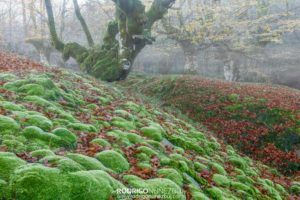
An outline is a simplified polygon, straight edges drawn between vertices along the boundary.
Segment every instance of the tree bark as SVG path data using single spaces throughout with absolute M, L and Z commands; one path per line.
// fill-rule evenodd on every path
M 51 0 L 45 0 L 47 10 L 49 27 L 53 44 L 58 51 L 62 52 L 65 60 L 69 59 L 71 57 L 75 59 L 80 65 L 81 69 L 98 78 L 108 81 L 116 81 L 125 79 L 131 71 L 134 60 L 139 53 L 147 44 L 151 44 L 154 39 L 151 36 L 151 29 L 154 23 L 164 15 L 175 0 L 154 0 L 151 7 L 148 12 L 145 11 L 145 7 L 140 0 L 114 0 L 116 7 L 116 19 L 109 23 L 106 34 L 103 41 L 103 45 L 99 48 L 88 49 L 76 43 L 69 43 L 65 44 L 58 38 L 55 26 L 55 22 L 52 9 Z
M 74 7 L 75 11 L 75 13 L 79 21 L 86 36 L 89 46 L 93 46 L 94 44 L 94 42 L 91 34 L 85 20 L 82 15 L 79 7 L 78 2 L 77 0 L 73 0 Z

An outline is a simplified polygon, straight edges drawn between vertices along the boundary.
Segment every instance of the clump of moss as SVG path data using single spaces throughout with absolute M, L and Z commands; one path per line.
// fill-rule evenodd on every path
M 111 150 L 105 150 L 107 151 L 103 151 L 97 154 L 96 153 L 96 157 L 104 166 L 109 168 L 118 173 L 121 173 L 128 170 L 130 166 L 127 160 L 119 153 L 115 151 Z
M 23 111 L 25 110 L 24 106 L 16 104 L 12 102 L 4 101 L 0 101 L 0 107 L 1 107 L 7 110 L 12 111 Z
M 71 128 L 74 130 L 82 131 L 87 132 L 97 132 L 97 131 L 96 127 L 90 124 L 76 123 L 72 123 L 70 124 L 66 127 Z
M 112 120 L 112 125 L 114 126 L 128 130 L 132 130 L 136 128 L 135 124 L 131 121 L 129 121 L 123 118 L 119 117 L 114 117 Z
M 30 102 L 39 106 L 46 107 L 54 107 L 56 106 L 47 100 L 43 98 L 38 96 L 32 95 L 33 96 L 28 96 L 24 97 L 24 100 L 28 102 Z
M 26 164 L 26 161 L 23 160 L 17 157 L 15 154 L 6 152 L 0 152 L 0 179 L 7 180 L 8 180 L 10 176 L 14 171 L 17 168 L 21 166 Z
M 142 134 L 149 138 L 154 140 L 157 141 L 161 141 L 163 139 L 162 132 L 159 128 L 152 126 L 148 126 L 150 127 L 145 127 L 141 128 L 141 130 Z
M 53 133 L 53 134 L 61 138 L 61 140 L 64 146 L 70 147 L 74 147 L 76 146 L 77 136 L 73 133 L 67 129 L 63 128 L 57 128 L 51 132 Z
M 0 115 L 0 134 L 14 134 L 19 131 L 20 127 L 20 126 L 15 120 L 11 118 L 6 116 Z
M 52 146 L 59 146 L 61 143 L 61 138 L 51 133 L 47 133 L 45 132 L 41 129 L 37 127 L 33 126 L 28 126 L 30 127 L 27 127 L 23 130 L 22 135 L 26 137 L 27 139 L 32 141 L 39 140 L 44 141 L 47 145 Z
M 158 170 L 158 176 L 162 178 L 166 178 L 171 180 L 181 187 L 183 184 L 183 178 L 181 174 L 176 170 L 171 168 L 165 168 Z
M 44 130 L 45 131 L 50 131 L 48 130 L 52 129 L 53 125 L 52 121 L 48 119 L 48 118 L 41 115 L 27 115 L 26 114 L 25 119 L 22 119 L 23 123 L 22 124 L 26 126 L 35 126 L 40 128 Z
M 22 92 L 28 94 L 28 95 L 32 95 L 43 96 L 45 91 L 43 86 L 36 84 L 28 84 L 24 85 L 17 90 L 18 92 Z
M 55 154 L 54 152 L 48 149 L 39 149 L 41 150 L 37 150 L 33 151 L 30 153 L 32 157 L 43 158 L 47 156 L 54 156 Z
M 227 172 L 226 171 L 220 164 L 216 163 L 211 163 L 211 169 L 215 170 L 217 172 L 222 175 L 227 175 Z
M 96 159 L 94 158 L 79 154 L 72 153 L 68 153 L 67 156 L 69 158 L 80 164 L 82 166 L 87 170 L 104 170 L 106 171 L 107 169 L 103 164 Z
M 230 181 L 226 176 L 218 174 L 214 174 L 212 180 L 219 186 L 225 186 L 225 187 L 230 185 Z
M 92 139 L 91 143 L 99 145 L 103 147 L 109 147 L 112 145 L 107 141 L 103 139 L 97 138 L 93 140 Z
M 127 175 L 123 177 L 125 181 L 129 183 L 130 186 L 134 188 L 145 189 L 148 191 L 148 194 L 144 194 L 154 199 L 157 198 L 164 196 L 167 198 L 174 200 L 185 200 L 186 198 L 183 192 L 179 186 L 175 183 L 169 179 L 159 178 L 144 180 L 138 177 L 131 175 Z

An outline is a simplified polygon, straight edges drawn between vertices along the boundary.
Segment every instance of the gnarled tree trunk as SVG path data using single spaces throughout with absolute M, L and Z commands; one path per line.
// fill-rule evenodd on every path
M 108 24 L 106 36 L 104 38 L 103 45 L 99 48 L 87 48 L 77 43 L 63 43 L 58 37 L 56 31 L 54 18 L 52 9 L 51 0 L 45 0 L 47 10 L 49 27 L 53 44 L 58 51 L 62 52 L 64 60 L 67 60 L 71 57 L 75 59 L 80 65 L 83 70 L 96 77 L 108 81 L 116 81 L 125 79 L 131 70 L 133 62 L 138 54 L 147 44 L 151 44 L 153 40 L 151 36 L 151 30 L 153 25 L 157 20 L 161 19 L 168 9 L 176 0 L 154 0 L 151 7 L 148 11 L 145 11 L 145 7 L 140 0 L 112 0 L 116 5 L 116 19 Z M 77 12 L 77 16 L 79 19 L 89 42 L 91 45 L 92 38 L 85 23 L 83 18 L 80 13 L 79 6 L 75 4 L 78 1 L 73 1 Z

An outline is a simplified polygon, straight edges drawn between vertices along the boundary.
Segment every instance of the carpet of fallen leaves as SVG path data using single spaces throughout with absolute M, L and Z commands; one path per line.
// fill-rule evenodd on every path
M 40 64 L 31 60 L 12 54 L 0 52 L 0 72 L 17 71 L 24 71 L 33 70 L 44 71 L 48 69 L 44 67 Z
M 178 108 L 193 119 L 202 123 L 216 134 L 219 138 L 236 147 L 246 154 L 254 158 L 279 169 L 286 174 L 299 174 L 300 166 L 300 160 L 296 152 L 300 147 L 300 91 L 285 87 L 270 85 L 253 84 L 233 83 L 193 76 L 178 76 L 176 77 L 155 77 L 139 80 L 138 86 L 143 94 L 160 99 L 167 106 L 171 105 Z M 136 79 L 132 78 L 124 85 L 135 83 Z

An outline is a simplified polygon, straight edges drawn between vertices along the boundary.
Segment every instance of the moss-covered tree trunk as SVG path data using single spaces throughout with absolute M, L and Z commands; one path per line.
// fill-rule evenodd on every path
M 95 46 L 91 48 L 87 48 L 77 43 L 64 43 L 60 41 L 57 35 L 51 2 L 51 0 L 45 0 L 46 9 L 47 9 L 49 29 L 54 47 L 63 54 L 63 58 L 67 60 L 71 57 L 75 59 L 80 65 L 83 70 L 96 77 L 108 81 L 116 81 L 125 79 L 128 75 L 132 68 L 133 63 L 136 57 L 139 53 L 147 44 L 151 44 L 154 40 L 151 36 L 151 30 L 153 25 L 157 20 L 161 19 L 168 9 L 176 0 L 154 0 L 150 9 L 146 11 L 144 6 L 140 0 L 112 0 L 116 6 L 116 16 L 114 21 L 110 22 L 107 28 L 106 36 L 104 38 L 103 44 L 99 49 Z M 83 19 L 80 13 L 79 8 L 76 4 L 77 1 L 73 1 L 79 19 L 90 45 L 93 38 L 89 35 L 89 31 L 85 21 L 83 24 Z

